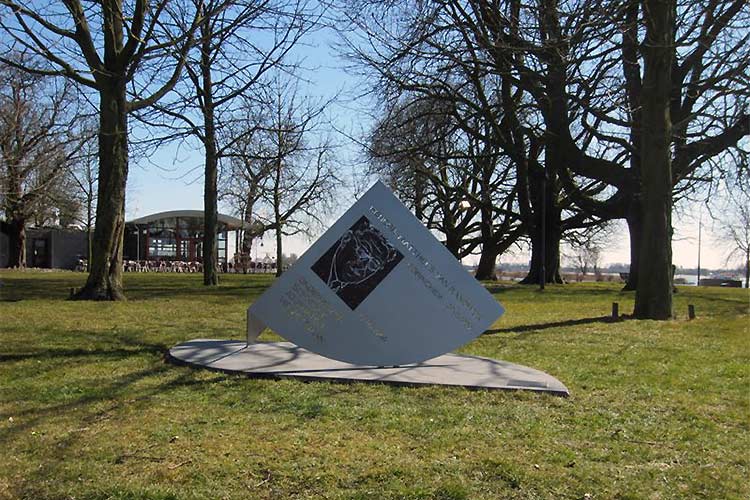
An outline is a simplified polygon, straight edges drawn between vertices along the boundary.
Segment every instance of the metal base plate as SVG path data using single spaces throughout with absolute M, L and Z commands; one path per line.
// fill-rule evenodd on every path
M 225 372 L 245 374 L 252 377 L 291 378 L 306 380 L 318 380 L 356 382 L 373 382 L 400 385 L 436 385 L 459 386 L 477 389 L 506 390 L 526 390 L 550 393 L 562 396 L 569 396 L 567 388 L 555 378 L 541 371 L 508 362 L 482 357 L 454 354 L 446 354 L 421 363 L 394 367 L 360 366 L 329 359 L 287 342 L 255 343 L 248 346 L 244 341 L 207 339 L 197 339 L 174 346 L 169 352 L 169 359 L 173 362 Z

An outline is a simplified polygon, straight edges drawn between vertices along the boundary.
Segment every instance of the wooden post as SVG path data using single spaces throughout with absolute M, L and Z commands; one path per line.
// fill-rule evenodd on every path
M 612 319 L 614 320 L 618 320 L 619 318 L 619 303 L 613 301 L 612 306 Z
M 688 319 L 691 320 L 695 319 L 696 315 L 695 314 L 695 307 L 693 304 L 689 304 L 688 307 Z

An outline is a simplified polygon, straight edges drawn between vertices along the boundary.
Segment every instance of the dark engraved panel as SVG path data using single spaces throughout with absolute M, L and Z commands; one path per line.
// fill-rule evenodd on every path
M 343 234 L 339 240 L 327 250 L 310 268 L 353 310 L 377 287 L 402 259 L 403 255 L 363 216 Z

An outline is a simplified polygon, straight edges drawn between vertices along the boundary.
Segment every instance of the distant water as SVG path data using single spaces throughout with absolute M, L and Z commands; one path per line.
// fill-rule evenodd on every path
M 684 278 L 687 284 L 695 286 L 697 283 L 697 275 L 681 274 L 676 274 L 674 279 L 680 278 Z M 744 282 L 741 276 L 736 276 L 730 273 L 720 275 L 718 276 L 726 277 L 739 280 Z M 710 273 L 702 274 L 701 275 L 701 279 L 704 279 L 712 277 L 717 277 L 717 275 L 713 275 Z
M 691 274 L 675 274 L 675 280 L 680 279 L 684 279 L 686 283 L 683 284 L 691 285 L 695 286 L 697 283 L 697 275 Z M 708 276 L 707 274 L 705 275 L 702 274 L 702 278 L 707 278 Z
M 674 279 L 684 279 L 684 284 L 683 282 L 677 283 L 677 285 L 690 286 L 688 285 L 697 286 L 697 275 L 693 274 L 676 274 Z M 619 273 L 603 273 L 604 276 L 611 276 L 615 281 L 619 279 Z M 501 279 L 509 279 L 515 281 L 521 281 L 523 278 L 523 276 L 519 277 L 504 277 Z M 705 274 L 701 274 L 702 279 L 711 277 L 709 272 Z M 587 277 L 589 280 L 593 280 L 593 274 L 589 273 Z

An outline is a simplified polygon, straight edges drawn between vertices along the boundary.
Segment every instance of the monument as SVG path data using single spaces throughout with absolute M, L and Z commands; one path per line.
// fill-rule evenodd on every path
M 258 299 L 248 308 L 248 342 L 252 342 L 266 325 L 297 345 L 329 358 L 357 364 L 386 366 L 414 363 L 430 359 L 459 347 L 484 332 L 503 312 L 503 308 L 462 266 L 456 259 L 383 184 L 378 182 L 363 196 L 287 271 Z
M 247 342 L 198 340 L 179 345 L 169 352 L 173 360 L 227 371 L 240 371 L 258 376 L 284 376 L 422 384 L 429 383 L 494 388 L 521 388 L 567 394 L 567 389 L 553 377 L 529 368 L 486 358 L 445 354 L 478 337 L 503 314 L 503 308 L 492 296 L 382 183 L 377 182 L 247 309 Z M 256 343 L 257 337 L 267 327 L 293 343 Z

